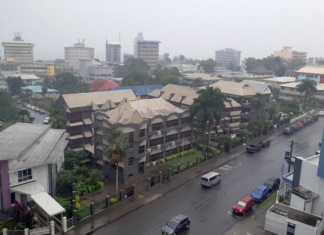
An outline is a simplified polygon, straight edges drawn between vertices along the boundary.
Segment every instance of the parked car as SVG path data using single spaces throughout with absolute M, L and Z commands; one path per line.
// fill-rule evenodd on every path
M 305 126 L 300 122 L 295 125 L 297 125 L 301 128 L 303 128 Z
M 283 134 L 290 135 L 294 133 L 294 131 L 290 128 L 286 128 L 283 130 Z
M 305 126 L 307 126 L 309 123 L 307 119 L 303 119 L 305 120 L 299 121 Z
M 324 116 L 324 111 L 319 111 L 318 115 L 320 116 Z
M 299 131 L 301 128 L 297 125 L 292 125 L 291 128 L 294 132 Z
M 259 142 L 259 144 L 261 147 L 265 147 L 270 146 L 270 140 L 263 140 Z
M 30 114 L 30 119 L 32 122 L 35 118 L 35 115 L 34 114 Z
M 188 216 L 181 214 L 173 218 L 165 224 L 162 228 L 162 235 L 173 235 L 177 234 L 182 231 L 189 228 L 191 221 L 190 223 L 190 219 Z
M 261 146 L 258 144 L 250 144 L 249 147 L 246 148 L 246 151 L 249 153 L 254 153 L 261 150 Z
M 39 112 L 41 114 L 45 114 L 45 111 L 40 109 Z
M 262 185 L 253 190 L 250 196 L 254 198 L 256 202 L 262 202 L 266 199 L 269 192 L 269 190 L 266 186 Z
M 276 177 L 271 177 L 265 181 L 264 186 L 266 186 L 269 190 L 271 192 L 277 189 L 278 188 L 279 188 L 280 183 L 280 179 Z
M 21 104 L 21 101 L 16 101 L 17 104 Z
M 40 109 L 36 107 L 35 110 L 37 113 L 38 111 L 39 113 Z
M 314 120 L 314 118 L 312 117 L 307 117 L 306 119 L 310 122 L 308 123 L 312 123 Z
M 31 109 L 32 106 L 29 104 L 28 103 L 26 107 L 30 109 Z
M 35 106 L 31 106 L 31 109 L 34 110 L 35 110 Z
M 241 214 L 245 215 L 255 204 L 255 199 L 249 196 L 245 196 L 239 200 L 232 208 L 232 209 L 234 213 Z
M 317 121 L 319 117 L 318 115 L 312 115 L 314 121 Z
M 216 172 L 210 172 L 206 174 L 201 177 L 201 186 L 206 187 L 210 187 L 210 188 L 217 184 L 218 183 L 220 183 L 222 179 L 222 175 Z
M 43 124 L 49 124 L 50 117 L 46 117 L 43 122 Z

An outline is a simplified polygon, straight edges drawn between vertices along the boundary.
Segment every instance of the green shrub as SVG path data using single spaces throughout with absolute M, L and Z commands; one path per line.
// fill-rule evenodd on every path
M 175 168 L 173 169 L 174 173 L 178 173 L 178 169 Z
M 19 222 L 19 224 L 18 222 L 14 228 L 14 230 L 24 230 L 26 227 L 25 223 Z
M 180 171 L 183 171 L 187 169 L 187 165 L 183 165 L 180 167 Z
M 171 161 L 172 160 L 172 156 L 168 156 L 170 157 L 166 157 L 165 160 L 167 161 Z
M 98 189 L 103 189 L 104 187 L 104 183 L 99 181 L 98 182 Z
M 81 206 L 80 203 L 76 202 L 75 205 L 76 210 L 80 211 L 81 210 Z
M 246 124 L 241 124 L 239 125 L 240 129 L 242 129 L 246 128 Z
M 86 187 L 88 188 L 88 192 L 90 193 L 93 192 L 92 189 L 92 187 L 90 186 Z
M 151 166 L 150 163 L 147 163 L 146 166 L 146 168 L 149 168 Z
M 117 199 L 113 198 L 110 198 L 110 205 L 116 204 L 117 203 Z
M 78 202 L 80 201 L 80 197 L 78 196 L 75 197 L 77 203 Z

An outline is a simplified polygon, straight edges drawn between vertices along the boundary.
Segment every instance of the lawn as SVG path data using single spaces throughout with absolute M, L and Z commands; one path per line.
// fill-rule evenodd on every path
M 83 204 L 79 202 L 81 207 L 80 211 L 78 211 L 78 217 L 81 219 L 86 217 L 90 215 L 90 208 L 89 208 Z
M 195 153 L 190 155 L 186 156 L 183 157 L 183 163 L 186 164 L 188 160 L 193 161 L 195 161 L 197 156 L 199 157 L 203 157 L 203 153 L 200 151 L 195 149 Z M 168 161 L 167 163 L 173 166 L 178 166 L 178 163 L 182 164 L 182 157 L 178 157 L 180 158 L 173 159 L 172 161 Z
M 271 196 L 266 199 L 261 205 L 262 206 L 269 206 L 273 205 L 276 201 L 277 191 L 273 192 Z

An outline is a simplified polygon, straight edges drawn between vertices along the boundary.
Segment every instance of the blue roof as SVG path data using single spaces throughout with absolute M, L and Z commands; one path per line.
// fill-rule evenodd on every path
M 42 91 L 42 87 L 44 86 L 25 86 L 20 88 L 25 90 L 27 89 L 32 90 L 33 93 L 41 93 Z M 57 92 L 57 90 L 52 89 L 48 88 L 47 87 L 47 92 Z
M 121 90 L 132 89 L 136 96 L 140 95 L 141 96 L 146 96 L 153 91 L 157 89 L 161 89 L 165 86 L 161 85 L 144 85 L 142 86 L 127 86 L 115 87 L 105 90 L 106 91 L 112 91 Z
M 251 87 L 258 89 L 262 91 L 266 91 L 264 90 L 270 87 L 268 87 L 269 85 L 255 83 L 241 82 L 242 83 L 249 85 Z

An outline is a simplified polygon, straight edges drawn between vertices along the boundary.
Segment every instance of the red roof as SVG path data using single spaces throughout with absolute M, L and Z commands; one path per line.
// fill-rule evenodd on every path
M 248 196 L 244 196 L 244 197 L 240 199 L 240 201 L 248 203 L 247 202 L 252 199 L 252 197 Z
M 98 78 L 89 85 L 89 88 L 91 92 L 103 91 L 114 87 L 118 87 L 120 86 L 116 83 L 110 80 L 106 79 Z

